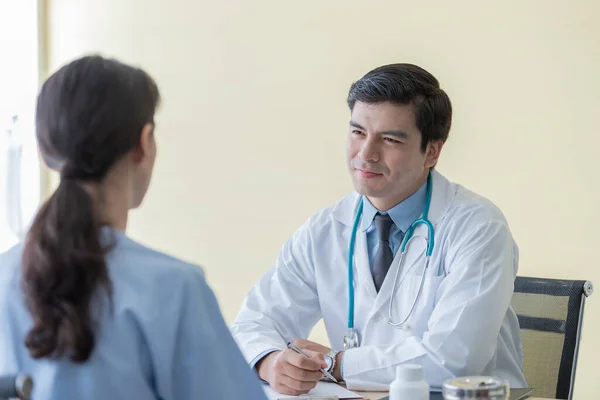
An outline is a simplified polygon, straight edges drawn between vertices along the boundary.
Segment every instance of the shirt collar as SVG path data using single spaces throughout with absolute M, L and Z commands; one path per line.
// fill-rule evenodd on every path
M 389 214 L 394 223 L 401 231 L 405 233 L 413 222 L 422 214 L 426 197 L 426 190 L 427 182 L 425 182 L 416 192 L 395 206 L 387 212 L 380 212 L 383 214 Z M 362 230 L 366 232 L 372 224 L 375 216 L 379 211 L 367 198 L 366 196 L 363 196 L 363 213 L 361 225 Z

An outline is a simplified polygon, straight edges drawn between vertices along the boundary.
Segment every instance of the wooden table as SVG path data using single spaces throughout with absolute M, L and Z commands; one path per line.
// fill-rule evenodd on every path
M 386 392 L 370 392 L 354 391 L 354 392 L 362 395 L 365 399 L 370 400 L 377 400 L 388 395 L 388 393 Z M 550 399 L 545 399 L 533 397 L 531 397 L 526 400 L 548 400 Z

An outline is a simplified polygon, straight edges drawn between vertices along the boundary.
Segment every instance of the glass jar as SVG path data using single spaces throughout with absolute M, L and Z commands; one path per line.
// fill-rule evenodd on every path
M 442 392 L 444 400 L 508 400 L 510 393 L 509 385 L 507 381 L 499 378 L 486 376 L 471 376 L 448 379 L 443 383 Z

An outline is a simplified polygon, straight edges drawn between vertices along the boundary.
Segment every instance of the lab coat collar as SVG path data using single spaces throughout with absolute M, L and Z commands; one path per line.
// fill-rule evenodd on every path
M 456 191 L 456 187 L 437 170 L 432 170 L 432 196 L 429 214 L 429 219 L 434 226 L 438 224 L 443 219 L 453 202 Z M 355 191 L 339 201 L 333 209 L 332 214 L 336 220 L 351 228 L 353 225 L 361 195 Z

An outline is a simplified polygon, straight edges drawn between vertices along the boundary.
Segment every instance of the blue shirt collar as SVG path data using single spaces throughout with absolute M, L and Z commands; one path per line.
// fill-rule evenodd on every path
M 426 190 L 427 182 L 425 182 L 416 192 L 395 206 L 387 212 L 390 216 L 397 227 L 404 233 L 405 233 L 413 222 L 422 214 L 426 197 Z M 362 230 L 366 232 L 372 224 L 375 216 L 379 211 L 367 198 L 366 196 L 363 196 L 363 214 L 361 224 Z M 384 211 L 382 214 L 386 214 Z

